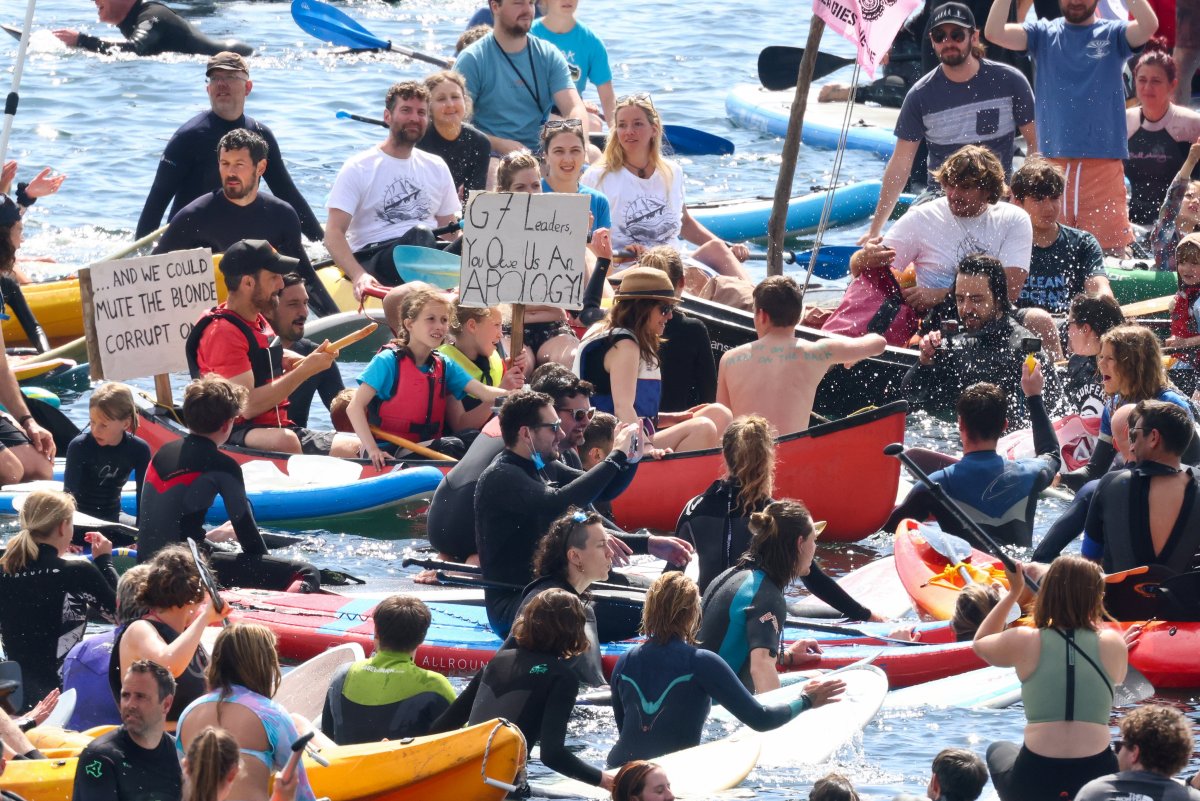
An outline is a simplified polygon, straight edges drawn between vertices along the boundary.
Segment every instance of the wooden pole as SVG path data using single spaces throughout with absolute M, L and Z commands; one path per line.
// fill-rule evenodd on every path
M 88 355 L 89 371 L 89 376 L 92 381 L 104 380 L 102 358 L 94 322 L 94 304 L 93 291 L 90 268 L 81 268 L 78 273 L 82 305 L 84 333 Z
M 154 376 L 156 395 L 156 399 L 159 404 L 169 409 L 174 409 L 173 396 L 171 387 L 169 374 L 157 374 Z
M 825 22 L 815 15 L 811 18 L 808 38 L 798 72 L 795 95 L 792 103 L 787 132 L 782 152 L 782 160 L 768 228 L 768 275 L 782 275 L 787 213 L 799 150 L 804 115 L 820 43 L 825 27 Z
M 520 355 L 524 345 L 523 336 L 525 305 L 521 303 L 512 304 L 509 364 Z

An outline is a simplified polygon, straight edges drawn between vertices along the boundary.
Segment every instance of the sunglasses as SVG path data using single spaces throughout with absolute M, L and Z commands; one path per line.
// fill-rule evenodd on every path
M 674 308 L 674 304 L 666 302 L 657 304 L 657 311 L 663 316 L 671 314 Z
M 650 93 L 646 92 L 639 92 L 618 97 L 616 101 L 617 105 L 623 105 L 628 103 L 641 102 L 649 103 L 653 108 L 653 102 Z
M 1123 740 L 1119 739 L 1113 741 L 1112 746 L 1112 751 L 1115 753 L 1119 753 L 1122 748 L 1126 745 Z
M 941 30 L 933 30 L 930 35 L 934 44 L 941 44 L 949 37 L 954 43 L 960 43 L 966 40 L 967 34 L 963 28 L 956 28 L 948 33 Z
M 565 414 L 573 417 L 576 422 L 588 421 L 592 420 L 596 411 L 595 407 L 590 407 L 586 409 L 578 409 L 572 410 L 570 409 L 556 408 L 556 411 L 561 415 Z
M 548 131 L 561 130 L 567 130 L 582 129 L 582 120 L 575 118 L 561 119 L 547 121 L 544 126 L 544 130 Z
M 551 423 L 542 422 L 528 426 L 532 429 L 549 428 L 556 434 L 559 432 L 561 425 L 561 420 L 557 420 Z

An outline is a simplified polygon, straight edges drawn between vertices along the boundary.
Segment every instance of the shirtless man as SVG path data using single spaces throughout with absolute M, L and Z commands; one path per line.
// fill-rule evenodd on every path
M 817 388 L 830 366 L 840 362 L 849 366 L 860 360 L 883 353 L 886 343 L 882 336 L 872 334 L 857 338 L 830 338 L 816 343 L 797 339 L 794 332 L 802 311 L 802 294 L 794 280 L 784 276 L 771 276 L 754 288 L 755 325 L 759 340 L 728 351 L 720 361 L 716 402 L 728 407 L 735 417 L 754 413 L 766 417 L 782 435 L 807 429 Z

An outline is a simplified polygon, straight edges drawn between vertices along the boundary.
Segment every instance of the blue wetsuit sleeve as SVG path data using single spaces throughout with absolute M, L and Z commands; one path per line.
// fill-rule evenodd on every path
M 831 578 L 821 570 L 818 564 L 814 561 L 811 565 L 809 573 L 801 579 L 804 585 L 817 597 L 850 619 L 864 621 L 871 617 L 871 611 L 856 601 Z
M 539 741 L 542 762 L 548 767 L 564 775 L 595 786 L 599 786 L 602 776 L 601 770 L 581 760 L 565 746 L 568 721 L 573 710 L 578 688 L 574 675 L 564 670 L 562 675 L 556 680 L 547 695 L 542 713 Z
M 712 698 L 742 722 L 757 731 L 766 731 L 779 727 L 801 712 L 800 706 L 782 705 L 764 706 L 747 689 L 726 662 L 718 655 L 709 651 L 699 650 L 695 653 L 693 665 L 697 679 Z
M 1086 558 L 1098 562 L 1102 560 L 1104 548 L 1102 542 L 1095 540 L 1089 535 L 1085 533 L 1081 545 L 1081 554 Z

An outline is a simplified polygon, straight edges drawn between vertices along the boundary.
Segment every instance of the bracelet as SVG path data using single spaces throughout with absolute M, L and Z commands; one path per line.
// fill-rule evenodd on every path
M 38 725 L 35 718 L 22 718 L 14 721 L 22 732 L 28 732 Z
M 780 651 L 777 661 L 780 666 L 785 667 L 791 667 L 793 663 L 793 659 L 788 651 L 785 649 Z

